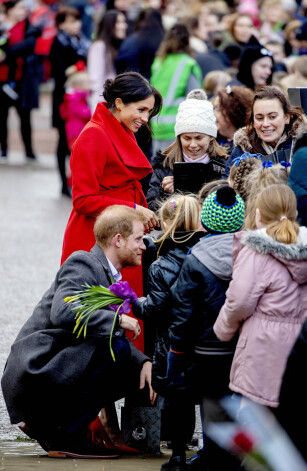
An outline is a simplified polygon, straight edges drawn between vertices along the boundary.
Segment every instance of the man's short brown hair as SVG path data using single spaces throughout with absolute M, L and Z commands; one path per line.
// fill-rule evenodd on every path
M 133 221 L 138 222 L 145 223 L 146 220 L 142 213 L 130 207 L 123 205 L 113 205 L 106 208 L 96 219 L 94 227 L 94 232 L 96 243 L 105 248 L 109 246 L 113 237 L 117 234 L 121 234 L 122 238 L 128 238 L 133 232 Z

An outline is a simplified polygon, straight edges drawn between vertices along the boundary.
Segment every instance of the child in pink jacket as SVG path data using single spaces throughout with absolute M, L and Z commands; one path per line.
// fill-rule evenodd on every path
M 239 329 L 240 334 L 231 368 L 229 386 L 231 390 L 265 406 L 277 407 L 282 377 L 289 353 L 300 331 L 307 314 L 307 228 L 301 227 L 295 222 L 297 216 L 295 195 L 287 185 L 274 184 L 261 191 L 256 200 L 256 230 L 235 234 L 233 246 L 233 277 L 226 294 L 226 300 L 214 325 L 214 332 L 221 341 L 229 341 Z
M 90 95 L 90 85 L 89 78 L 85 70 L 77 70 L 74 65 L 70 68 L 73 72 L 66 73 L 69 77 L 66 84 L 64 99 L 60 107 L 60 113 L 62 118 L 65 122 L 65 128 L 68 146 L 71 151 L 74 142 L 79 135 L 83 128 L 91 118 L 91 110 L 88 102 Z

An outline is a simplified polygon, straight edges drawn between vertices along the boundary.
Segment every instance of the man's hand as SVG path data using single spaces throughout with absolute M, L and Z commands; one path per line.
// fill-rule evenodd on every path
M 148 361 L 143 364 L 143 366 L 140 375 L 140 384 L 139 389 L 144 389 L 146 381 L 149 387 L 149 391 L 150 401 L 153 406 L 157 396 L 157 393 L 153 391 L 151 384 L 152 370 L 152 363 Z
M 129 316 L 125 314 L 120 315 L 120 327 L 126 330 L 134 332 L 134 336 L 130 339 L 132 341 L 136 339 L 140 334 L 141 333 L 141 329 L 138 320 Z
M 165 176 L 162 182 L 162 187 L 164 191 L 170 194 L 174 193 L 174 177 L 172 176 Z

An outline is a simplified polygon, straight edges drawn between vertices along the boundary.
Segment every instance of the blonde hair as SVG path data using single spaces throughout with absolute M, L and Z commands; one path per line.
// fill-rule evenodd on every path
M 240 160 L 237 164 L 233 164 L 230 170 L 229 176 L 228 180 L 231 180 L 233 188 L 243 199 L 245 203 L 247 199 L 247 194 L 246 181 L 249 175 L 253 170 L 258 169 L 261 165 L 261 161 L 255 157 L 251 157 L 247 156 L 246 159 Z
M 184 243 L 198 230 L 200 219 L 200 207 L 196 195 L 184 195 L 179 193 L 175 193 L 162 203 L 158 211 L 158 215 L 161 227 L 163 226 L 163 223 L 167 223 L 168 227 L 163 236 L 156 240 L 156 243 L 161 243 L 158 251 L 158 255 L 163 243 L 168 236 L 176 243 Z M 179 239 L 175 237 L 175 232 L 178 231 L 190 232 L 192 233 Z
M 231 76 L 227 72 L 219 70 L 215 70 L 207 73 L 204 78 L 203 83 L 203 87 L 207 94 L 212 95 L 210 94 L 214 95 L 217 87 L 224 88 L 225 88 L 227 84 L 231 81 Z
M 256 212 L 256 199 L 260 191 L 271 185 L 280 184 L 287 184 L 289 172 L 289 167 L 287 169 L 280 164 L 276 164 L 271 167 L 259 167 L 252 171 L 247 177 L 245 182 L 246 188 L 246 196 L 247 198 L 244 227 L 247 229 L 256 229 L 256 224 L 255 220 Z
M 256 199 L 256 206 L 259 210 L 261 215 L 261 220 L 266 226 L 266 231 L 268 235 L 280 243 L 289 244 L 296 243 L 298 232 L 299 234 L 299 226 L 296 222 L 297 212 L 296 206 L 297 206 L 295 194 L 291 188 L 283 184 L 275 184 L 263 189 Z
M 307 78 L 307 59 L 306 55 L 301 55 L 303 56 L 299 56 L 293 63 L 292 66 L 294 71 L 298 71 L 304 78 Z
M 289 21 L 286 25 L 284 29 L 285 40 L 289 42 L 291 39 L 291 33 L 297 29 L 302 23 L 302 21 L 297 19 L 296 19 Z
M 165 156 L 163 163 L 163 167 L 169 167 L 172 171 L 174 166 L 174 162 L 183 162 L 182 148 L 180 140 L 180 136 L 177 136 L 176 140 L 161 153 Z M 224 148 L 220 146 L 214 137 L 212 137 L 209 143 L 207 152 L 210 158 L 220 157 L 229 158 Z
M 84 71 L 78 71 L 69 75 L 65 83 L 65 88 L 77 88 L 81 86 L 86 83 L 89 86 L 86 88 L 90 89 L 90 85 L 88 73 Z

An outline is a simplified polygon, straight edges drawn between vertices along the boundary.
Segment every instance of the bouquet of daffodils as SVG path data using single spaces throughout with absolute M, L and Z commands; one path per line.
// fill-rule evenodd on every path
M 105 307 L 107 307 L 116 312 L 113 323 L 110 336 L 110 349 L 113 360 L 115 361 L 115 357 L 111 345 L 112 337 L 117 317 L 124 313 L 128 314 L 130 311 L 130 304 L 135 302 L 137 300 L 137 296 L 126 281 L 121 281 L 111 284 L 109 288 L 101 286 L 91 286 L 85 282 L 83 286 L 85 288 L 81 291 L 76 292 L 76 294 L 65 298 L 65 302 L 73 304 L 72 310 L 75 314 L 76 324 L 72 333 L 77 333 L 77 338 L 79 338 L 83 331 L 84 339 L 87 333 L 87 326 L 90 319 L 97 311 Z

